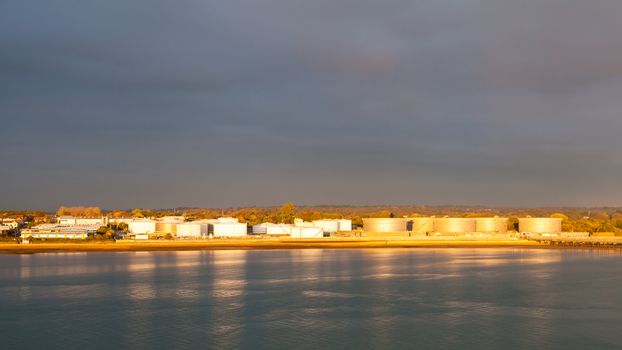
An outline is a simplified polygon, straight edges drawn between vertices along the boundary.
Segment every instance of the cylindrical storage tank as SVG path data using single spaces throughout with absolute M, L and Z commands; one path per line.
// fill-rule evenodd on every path
M 366 232 L 402 232 L 407 231 L 407 219 L 403 218 L 363 218 L 363 230 Z
M 314 227 L 318 227 L 322 228 L 323 232 L 328 232 L 333 233 L 339 231 L 339 221 L 335 220 L 313 220 L 312 223 Z
M 187 223 L 180 223 L 176 225 L 176 237 L 186 237 L 199 238 L 207 235 L 207 223 L 199 223 L 189 222 Z
M 247 236 L 247 223 L 229 222 L 220 222 L 213 224 L 213 233 L 214 237 L 236 237 Z
M 476 231 L 483 233 L 507 233 L 508 218 L 490 217 L 492 218 L 476 218 Z
M 468 233 L 472 232 L 476 232 L 476 222 L 474 218 L 434 218 L 433 222 L 434 232 L 442 233 L 455 234 Z
M 323 230 L 319 227 L 310 227 L 298 226 L 294 226 L 290 228 L 290 237 L 295 238 L 323 238 Z
M 262 224 L 257 224 L 252 226 L 252 233 L 255 234 L 266 234 L 267 232 L 267 227 L 268 227 L 270 223 L 260 223 Z
M 339 231 L 352 231 L 352 221 L 349 219 L 340 219 L 338 220 L 337 220 L 339 224 Z
M 413 218 L 411 219 L 412 223 L 412 231 L 415 232 L 420 233 L 433 232 L 434 230 L 434 218 L 430 217 L 416 217 L 418 218 Z
M 130 233 L 139 234 L 144 234 L 155 233 L 156 227 L 155 228 L 156 224 L 154 221 L 143 220 L 145 221 L 133 221 L 128 224 L 129 231 Z
M 266 230 L 266 234 L 273 235 L 290 235 L 292 226 L 287 224 L 271 224 L 267 226 Z
M 557 233 L 562 232 L 562 218 L 519 218 L 519 231 L 523 233 Z
M 157 233 L 168 234 L 172 234 L 176 233 L 176 229 L 177 223 L 173 222 L 156 222 L 155 228 L 156 232 Z

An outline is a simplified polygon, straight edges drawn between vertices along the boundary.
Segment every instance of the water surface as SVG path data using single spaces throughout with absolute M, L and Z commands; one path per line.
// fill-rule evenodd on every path
M 169 252 L 63 253 L 24 255 L 0 255 L 0 349 L 160 349 L 233 348 L 256 349 L 357 349 L 419 348 L 424 349 L 514 349 L 537 348 L 564 349 L 621 348 L 622 341 L 622 254 L 613 250 L 485 249 L 401 249 L 230 251 Z

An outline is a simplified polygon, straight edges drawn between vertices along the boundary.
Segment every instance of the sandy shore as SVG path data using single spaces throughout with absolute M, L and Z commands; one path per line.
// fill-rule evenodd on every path
M 472 248 L 489 247 L 493 248 L 506 247 L 544 247 L 545 245 L 531 241 L 512 239 L 398 239 L 332 238 L 330 239 L 223 239 L 187 241 L 146 241 L 142 242 L 128 241 L 119 241 L 115 243 L 40 243 L 27 244 L 0 243 L 0 253 L 27 253 L 69 251 L 176 251 L 193 250 L 260 249 L 306 249 L 313 248 L 336 249 L 377 248 L 440 248 L 444 247 L 465 248 Z

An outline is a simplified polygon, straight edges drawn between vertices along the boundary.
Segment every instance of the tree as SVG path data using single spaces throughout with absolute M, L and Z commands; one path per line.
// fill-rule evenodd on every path
M 132 211 L 130 215 L 132 216 L 130 217 L 137 218 L 144 218 L 144 215 L 141 209 L 137 208 L 133 210 Z
M 296 209 L 294 204 L 290 202 L 286 202 L 281 208 L 278 213 L 278 218 L 280 222 L 285 223 L 292 224 L 295 216 L 295 213 Z

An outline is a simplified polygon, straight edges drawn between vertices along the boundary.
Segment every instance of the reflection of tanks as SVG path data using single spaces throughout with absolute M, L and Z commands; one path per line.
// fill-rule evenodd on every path
M 562 218 L 519 218 L 519 231 L 523 233 L 557 233 L 562 232 Z
M 363 231 L 368 232 L 403 232 L 407 231 L 407 219 L 403 218 L 363 218 Z
M 476 232 L 476 222 L 474 218 L 434 218 L 433 223 L 434 228 L 434 232 L 441 233 L 441 234 L 446 233 L 454 234 L 459 233 L 463 233 Z
M 507 233 L 508 218 L 490 217 L 492 218 L 476 218 L 476 231 L 483 233 Z

